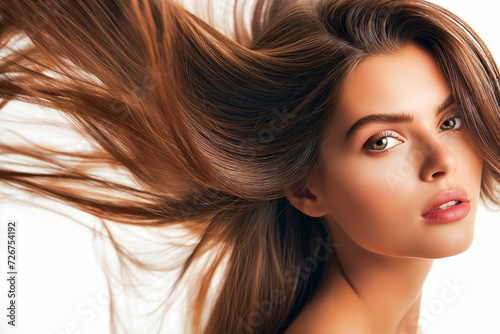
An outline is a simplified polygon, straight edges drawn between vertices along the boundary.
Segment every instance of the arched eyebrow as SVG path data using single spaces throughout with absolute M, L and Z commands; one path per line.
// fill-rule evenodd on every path
M 389 114 L 374 114 L 365 116 L 355 122 L 349 129 L 345 137 L 345 141 L 347 141 L 353 136 L 355 132 L 368 125 L 374 123 L 411 123 L 414 119 L 413 114 L 397 113 L 393 113 Z M 453 104 L 456 102 L 454 98 L 451 94 L 435 109 L 435 116 L 436 118 L 444 111 Z

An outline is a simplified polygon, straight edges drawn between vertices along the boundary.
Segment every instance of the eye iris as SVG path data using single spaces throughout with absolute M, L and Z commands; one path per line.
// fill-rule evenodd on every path
M 456 123 L 455 119 L 453 118 L 447 120 L 443 123 L 443 127 L 446 129 L 450 129 L 454 128 L 454 127 Z
M 374 142 L 371 146 L 372 149 L 378 150 L 383 149 L 387 146 L 387 142 L 388 142 L 387 138 L 382 138 Z

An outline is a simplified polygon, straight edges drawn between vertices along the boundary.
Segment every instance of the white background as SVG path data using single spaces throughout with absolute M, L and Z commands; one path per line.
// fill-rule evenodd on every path
M 109 318 L 107 292 L 104 276 L 94 256 L 91 235 L 88 230 L 70 220 L 46 211 L 31 207 L 0 203 L 0 311 L 0 333 L 45 334 L 65 334 L 78 333 L 93 334 L 108 333 Z M 450 258 L 437 260 L 425 284 L 422 302 L 421 324 L 426 334 L 449 333 L 461 334 L 478 333 L 487 334 L 500 332 L 500 242 L 500 213 L 491 213 L 480 207 L 476 222 L 476 232 L 474 244 L 467 252 Z M 493 53 L 496 59 L 500 59 L 499 20 L 500 2 L 491 0 L 473 1 L 440 0 L 435 2 L 451 10 L 467 21 L 480 35 Z M 18 224 L 18 241 L 17 256 L 18 271 L 17 328 L 7 327 L 6 308 L 7 303 L 6 266 L 6 225 L 9 220 L 16 220 Z M 72 216 L 92 222 L 92 217 L 67 209 Z M 72 140 L 65 138 L 66 145 L 82 145 L 78 138 Z M 58 141 L 62 138 L 50 133 L 46 139 Z M 174 330 L 174 323 L 170 323 L 172 328 L 165 333 L 179 334 L 179 330 Z

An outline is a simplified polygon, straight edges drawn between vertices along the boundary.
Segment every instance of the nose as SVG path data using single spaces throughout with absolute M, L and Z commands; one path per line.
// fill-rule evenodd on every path
M 420 176 L 423 181 L 430 182 L 443 178 L 453 173 L 457 166 L 457 162 L 455 154 L 448 148 L 442 140 L 438 139 L 434 139 L 432 140 L 427 140 L 425 147 L 425 159 L 421 169 L 421 174 Z

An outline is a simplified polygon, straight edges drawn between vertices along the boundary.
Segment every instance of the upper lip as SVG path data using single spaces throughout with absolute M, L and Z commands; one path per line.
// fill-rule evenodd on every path
M 428 214 L 436 208 L 450 201 L 469 202 L 468 195 L 464 190 L 457 188 L 453 188 L 455 189 L 448 190 L 441 193 L 435 198 L 434 198 L 426 208 L 421 216 Z

